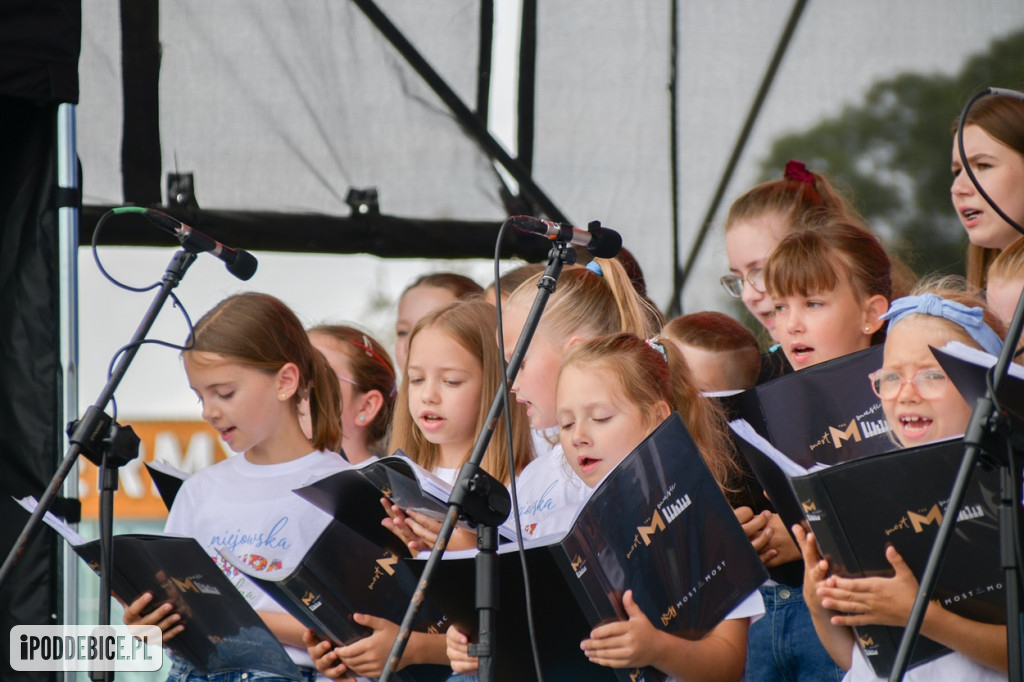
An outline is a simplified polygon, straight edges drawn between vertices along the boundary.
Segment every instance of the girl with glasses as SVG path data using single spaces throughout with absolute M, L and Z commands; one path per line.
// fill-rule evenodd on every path
M 764 288 L 763 269 L 770 254 L 783 238 L 800 227 L 809 214 L 821 212 L 837 214 L 855 219 L 860 218 L 852 206 L 824 177 L 809 170 L 800 161 L 788 161 L 783 178 L 759 184 L 738 198 L 729 209 L 725 224 L 725 244 L 730 273 L 721 278 L 721 284 L 730 296 L 741 299 L 754 318 L 760 322 L 774 341 L 774 307 Z
M 963 434 L 972 411 L 942 370 L 929 349 L 955 340 L 998 355 L 1006 329 L 979 297 L 960 290 L 949 290 L 952 280 L 944 280 L 937 290 L 895 300 L 885 317 L 889 322 L 882 369 L 870 374 L 870 381 L 882 401 L 882 408 L 897 440 L 904 446 L 913 446 Z M 907 621 L 919 584 L 894 547 L 887 547 L 886 556 L 893 568 L 894 576 L 851 579 L 827 576 L 828 563 L 820 557 L 814 538 L 797 525 L 793 530 L 800 542 L 806 568 L 803 590 L 819 636 L 837 664 L 848 671 L 844 682 L 877 679 L 856 645 L 850 625 L 880 624 L 903 627 Z M 951 648 L 953 652 L 909 670 L 904 680 L 962 680 L 981 681 L 1005 679 L 1007 662 L 1006 627 L 968 620 L 932 603 L 926 613 L 920 634 Z

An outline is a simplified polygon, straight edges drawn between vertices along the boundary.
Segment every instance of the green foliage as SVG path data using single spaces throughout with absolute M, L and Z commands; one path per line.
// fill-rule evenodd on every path
M 952 129 L 965 102 L 976 92 L 988 86 L 1020 89 L 1024 56 L 1024 30 L 993 42 L 988 50 L 967 60 L 959 73 L 951 77 L 905 73 L 877 83 L 869 91 L 862 106 L 845 108 L 837 117 L 824 120 L 804 133 L 783 136 L 774 141 L 770 154 L 761 165 L 762 179 L 776 179 L 788 159 L 800 159 L 812 170 L 825 174 L 853 200 L 856 207 L 887 243 L 918 274 L 962 272 L 967 239 L 950 201 Z

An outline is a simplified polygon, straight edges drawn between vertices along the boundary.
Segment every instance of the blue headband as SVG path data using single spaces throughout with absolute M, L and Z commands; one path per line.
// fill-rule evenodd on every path
M 603 270 L 600 264 L 595 260 L 591 260 L 585 267 L 590 271 L 600 277 L 604 276 Z
M 993 330 L 984 322 L 982 307 L 968 307 L 960 303 L 929 293 L 921 295 L 904 297 L 894 301 L 888 311 L 880 319 L 889 321 L 890 328 L 901 319 L 912 314 L 923 314 L 946 319 L 960 326 L 987 352 L 993 355 L 999 355 L 1003 342 Z

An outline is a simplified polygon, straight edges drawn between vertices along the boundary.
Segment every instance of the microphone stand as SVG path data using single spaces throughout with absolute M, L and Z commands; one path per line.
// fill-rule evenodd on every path
M 994 464 L 1000 468 L 1000 494 L 999 517 L 1001 566 L 1004 571 L 1004 582 L 1007 612 L 1008 681 L 1021 682 L 1021 663 L 1019 567 L 1017 563 L 1016 543 L 1018 536 L 1020 478 L 1010 473 L 1018 470 L 1010 460 L 1016 455 L 1011 439 L 1010 420 L 997 407 L 997 395 L 1007 375 L 1024 322 L 1024 292 L 1020 297 L 1004 344 L 985 395 L 978 398 L 964 437 L 965 453 L 956 477 L 942 521 L 921 578 L 918 592 L 901 639 L 889 680 L 897 682 L 903 678 L 942 564 L 975 465 L 983 451 L 982 465 Z M 1007 454 L 1005 459 L 997 455 L 1001 450 Z
M 478 524 L 478 554 L 475 560 L 476 574 L 476 606 L 479 620 L 478 643 L 470 646 L 469 653 L 479 658 L 478 679 L 482 682 L 494 682 L 495 629 L 498 606 L 497 528 L 508 516 L 511 505 L 508 491 L 502 484 L 479 467 L 508 397 L 500 387 L 492 402 L 484 427 L 479 434 L 469 459 L 461 468 L 449 499 L 449 508 L 404 617 L 380 678 L 380 682 L 387 682 L 398 665 L 409 639 L 414 618 L 450 538 L 460 513 Z M 538 284 L 538 292 L 506 370 L 507 383 L 512 386 L 550 295 L 554 292 L 563 265 L 576 263 L 576 254 L 565 240 L 554 240 L 551 248 L 546 269 Z
M 112 539 L 113 491 L 117 489 L 118 469 L 138 455 L 138 438 L 129 427 L 122 427 L 104 412 L 172 289 L 178 285 L 189 267 L 197 257 L 197 251 L 181 250 L 175 254 L 166 270 L 158 292 L 112 372 L 95 403 L 87 409 L 81 419 L 69 425 L 69 439 L 71 443 L 65 456 L 39 500 L 37 505 L 0 569 L 0 585 L 4 584 L 46 511 L 48 510 L 79 455 L 83 453 L 100 468 L 100 542 L 101 548 L 100 577 L 99 626 L 109 625 L 110 616 L 110 572 L 113 553 Z M 113 679 L 113 671 L 92 670 L 89 677 L 96 682 Z
M 1000 494 L 999 517 L 1001 567 L 1004 572 L 1004 584 L 1007 609 L 1007 635 L 1008 681 L 1022 682 L 1021 642 L 1019 564 L 1020 484 L 1016 455 L 1023 447 L 1015 447 L 1015 440 L 1009 418 L 998 409 L 998 393 L 1005 380 L 1024 326 L 1024 292 L 1022 292 L 1007 332 L 1006 339 L 996 364 L 991 371 L 985 394 L 977 400 L 964 437 L 965 453 L 952 488 L 946 510 L 920 581 L 919 588 L 898 648 L 889 680 L 899 682 L 903 678 L 943 561 L 975 465 L 983 450 L 987 456 L 981 461 L 986 465 L 994 465 L 1000 468 Z M 963 134 L 969 109 L 977 100 L 990 94 L 1024 100 L 1024 93 L 996 88 L 986 88 L 972 96 L 963 107 L 957 128 L 957 147 L 965 172 L 979 193 L 1001 218 L 1020 232 L 1024 232 L 988 195 L 980 185 L 972 170 L 964 147 Z

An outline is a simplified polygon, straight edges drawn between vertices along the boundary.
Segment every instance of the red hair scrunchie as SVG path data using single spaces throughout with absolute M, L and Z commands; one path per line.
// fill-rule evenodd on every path
M 813 185 L 815 181 L 815 177 L 813 173 L 807 170 L 805 164 L 796 160 L 789 160 L 786 165 L 784 175 L 786 179 Z

